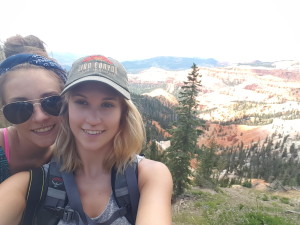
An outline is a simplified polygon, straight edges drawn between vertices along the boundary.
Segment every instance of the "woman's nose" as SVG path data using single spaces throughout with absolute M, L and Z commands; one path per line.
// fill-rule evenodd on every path
M 88 114 L 86 118 L 86 120 L 89 124 L 94 125 L 98 125 L 96 124 L 101 123 L 102 119 L 101 118 L 101 112 L 100 114 L 99 110 L 95 109 L 97 110 L 91 110 Z
M 40 103 L 34 103 L 33 106 L 34 104 L 33 120 L 37 121 L 41 121 L 45 120 L 49 118 L 49 115 L 45 112 L 43 110 Z

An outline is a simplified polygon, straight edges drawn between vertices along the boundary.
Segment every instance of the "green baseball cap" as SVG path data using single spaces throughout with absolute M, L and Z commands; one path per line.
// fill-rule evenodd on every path
M 130 94 L 128 86 L 128 78 L 127 73 L 124 67 L 117 60 L 107 57 L 100 55 L 90 55 L 92 56 L 87 56 L 79 59 L 74 62 L 68 74 L 67 80 L 64 88 L 62 94 L 68 91 L 73 87 L 83 82 L 90 81 L 98 81 L 106 84 L 110 86 L 123 95 L 126 99 L 130 99 Z

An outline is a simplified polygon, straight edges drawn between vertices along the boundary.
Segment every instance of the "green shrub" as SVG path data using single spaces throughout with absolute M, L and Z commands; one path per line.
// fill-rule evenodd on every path
M 247 180 L 248 181 L 244 181 L 242 184 L 243 187 L 251 188 L 252 186 L 252 185 L 251 181 Z
M 245 215 L 246 219 L 242 224 L 238 224 L 241 225 L 263 225 L 267 224 L 274 225 L 292 225 L 294 224 L 287 221 L 284 218 L 276 216 L 273 216 L 266 214 L 258 212 L 250 212 Z
M 225 179 L 221 179 L 219 182 L 220 187 L 230 187 L 231 183 L 230 184 L 230 179 L 228 178 L 223 178 Z
M 191 190 L 187 193 L 189 193 L 194 196 L 198 198 L 207 198 L 211 197 L 212 194 L 208 193 L 209 192 L 204 192 L 200 190 Z
M 269 201 L 269 197 L 265 194 L 264 194 L 261 199 L 263 201 Z
M 245 206 L 246 205 L 240 204 L 238 206 L 239 210 L 242 210 Z
M 280 203 L 281 202 L 285 204 L 289 204 L 290 202 L 289 203 L 289 198 L 285 197 L 281 197 L 280 199 Z
M 173 224 L 188 225 L 196 225 L 203 224 L 201 225 L 206 225 L 210 224 L 206 222 L 206 218 L 205 220 L 201 215 L 197 215 L 184 213 L 185 214 L 178 214 L 174 216 L 172 220 Z

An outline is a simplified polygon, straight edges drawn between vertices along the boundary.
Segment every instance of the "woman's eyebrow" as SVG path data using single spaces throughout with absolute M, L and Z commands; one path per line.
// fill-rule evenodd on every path
M 46 97 L 54 96 L 55 95 L 59 95 L 59 93 L 54 91 L 52 92 L 44 93 L 38 98 L 33 99 L 29 98 L 31 99 L 24 97 L 14 97 L 9 99 L 8 102 L 13 103 L 11 102 L 27 101 L 37 100 L 42 99 Z
M 26 101 L 30 100 L 24 97 L 16 97 L 8 99 L 7 103 L 10 103 L 22 101 Z
M 72 97 L 81 97 L 86 98 L 86 96 L 82 94 L 78 93 L 74 93 L 73 92 Z
M 117 97 L 111 96 L 113 97 L 104 97 L 103 100 L 117 100 Z
M 44 93 L 39 97 L 41 98 L 50 97 L 51 96 L 60 95 L 60 93 L 55 91 L 51 91 L 51 92 Z

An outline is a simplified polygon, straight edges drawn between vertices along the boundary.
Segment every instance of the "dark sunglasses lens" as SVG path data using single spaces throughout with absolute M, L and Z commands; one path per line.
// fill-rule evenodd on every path
M 52 96 L 47 98 L 46 98 L 41 101 L 41 105 L 44 111 L 50 115 L 57 116 L 59 115 L 62 104 L 61 97 L 59 96 Z
M 19 124 L 23 123 L 28 120 L 31 116 L 33 112 L 33 106 L 31 103 L 25 102 L 17 102 L 6 105 L 3 109 L 3 113 L 5 117 L 10 123 L 15 124 Z

